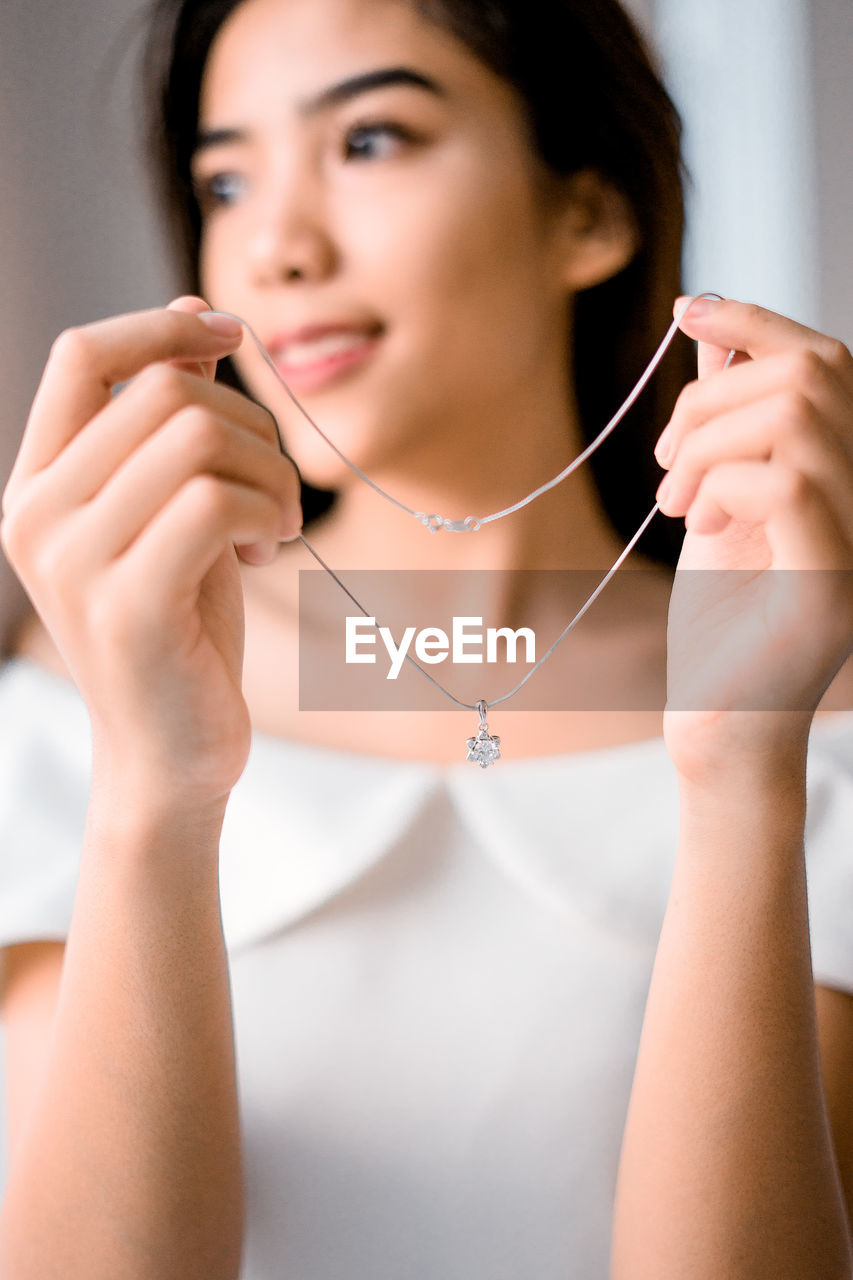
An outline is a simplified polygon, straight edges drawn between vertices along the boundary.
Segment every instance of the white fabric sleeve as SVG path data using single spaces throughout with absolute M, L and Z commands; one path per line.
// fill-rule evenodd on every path
M 86 707 L 72 683 L 25 660 L 13 658 L 0 668 L 0 946 L 35 940 L 63 940 L 68 934 L 75 894 L 89 794 L 90 770 L 90 728 Z
M 808 760 L 808 802 L 805 845 L 813 968 L 816 982 L 853 993 L 853 714 L 844 711 L 818 721 L 813 729 Z

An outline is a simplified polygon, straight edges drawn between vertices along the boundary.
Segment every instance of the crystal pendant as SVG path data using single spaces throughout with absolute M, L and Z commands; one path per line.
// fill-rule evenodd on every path
M 480 719 L 479 729 L 477 735 L 467 739 L 467 751 L 466 761 L 477 764 L 484 769 L 501 758 L 500 747 L 501 740 L 499 736 L 490 734 L 486 718 L 487 704 L 482 700 L 476 704 Z

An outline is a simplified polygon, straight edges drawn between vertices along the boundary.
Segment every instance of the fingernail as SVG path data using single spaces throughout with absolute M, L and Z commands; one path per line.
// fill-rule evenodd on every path
M 656 494 L 656 499 L 659 504 L 665 501 L 668 493 L 671 488 L 671 475 L 666 475 L 660 485 Z
M 302 531 L 302 525 L 295 531 L 295 522 L 293 512 L 288 512 L 283 515 L 278 541 L 283 542 L 288 542 L 296 540 Z
M 654 449 L 655 456 L 660 464 L 665 467 L 668 464 L 670 457 L 672 441 L 672 430 L 670 426 L 667 426 L 662 433 Z
M 199 314 L 198 318 L 217 334 L 224 337 L 238 337 L 242 332 L 242 325 L 238 320 L 226 315 L 213 311 Z
M 683 319 L 694 318 L 699 318 L 711 314 L 713 310 L 719 306 L 719 301 L 714 299 L 700 298 L 692 303 Z M 686 304 L 690 300 L 686 297 L 678 300 L 679 307 Z

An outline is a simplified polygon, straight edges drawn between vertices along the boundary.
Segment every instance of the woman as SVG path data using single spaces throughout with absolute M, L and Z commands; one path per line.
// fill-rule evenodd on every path
M 840 1177 L 853 1148 L 844 1084 L 853 1053 L 853 948 L 844 927 L 851 754 L 849 716 L 819 723 L 812 744 L 824 816 L 810 837 L 815 993 L 803 872 L 806 748 L 817 705 L 850 653 L 852 359 L 841 343 L 738 301 L 692 307 L 681 328 L 699 343 L 700 377 L 680 395 L 656 454 L 669 475 L 662 512 L 688 520 L 679 566 L 721 570 L 713 608 L 682 586 L 673 596 L 668 657 L 663 636 L 671 581 L 664 530 L 681 542 L 677 520 L 657 518 L 629 592 L 611 598 L 528 683 L 554 711 L 494 711 L 506 758 L 486 774 L 458 761 L 472 713 L 300 710 L 297 663 L 331 661 L 338 613 L 312 605 L 299 646 L 298 571 L 317 566 L 302 542 L 299 478 L 279 451 L 272 410 L 308 484 L 337 497 L 305 525 L 308 542 L 336 570 L 482 570 L 478 612 L 553 637 L 571 614 L 572 586 L 524 570 L 606 570 L 654 501 L 652 446 L 670 410 L 628 424 L 607 455 L 521 510 L 470 535 L 431 534 L 371 489 L 311 430 L 242 328 L 207 313 L 233 311 L 256 329 L 288 384 L 346 457 L 412 510 L 458 517 L 501 510 L 560 471 L 628 393 L 676 306 L 679 217 L 675 118 L 628 21 L 615 5 L 410 4 L 392 0 L 248 0 L 158 8 L 151 66 L 165 66 L 162 139 L 193 290 L 164 308 L 66 332 L 53 349 L 4 499 L 3 544 L 48 629 L 25 632 L 3 687 L 20 864 L 6 967 L 12 1165 L 0 1228 L 0 1256 L 10 1276 L 605 1276 L 630 1277 L 848 1275 L 851 1237 Z M 70 851 L 34 904 L 30 851 L 75 845 L 61 820 L 35 836 L 20 726 L 36 737 L 51 804 L 87 810 L 79 872 Z M 788 616 L 758 629 L 738 587 L 767 580 L 766 568 L 832 571 L 789 577 Z M 437 597 L 452 616 L 470 615 L 470 582 L 443 574 Z M 707 661 L 720 642 L 735 659 L 724 671 L 761 696 L 744 707 Z M 682 657 L 700 653 L 698 710 L 680 682 Z M 395 574 L 397 617 L 416 605 L 420 585 Z M 584 711 L 583 693 L 622 679 L 616 696 Z M 213 381 L 215 363 L 229 356 L 239 379 Z M 506 690 L 515 668 L 504 662 L 487 679 Z M 663 677 L 669 661 L 670 703 L 661 727 Z

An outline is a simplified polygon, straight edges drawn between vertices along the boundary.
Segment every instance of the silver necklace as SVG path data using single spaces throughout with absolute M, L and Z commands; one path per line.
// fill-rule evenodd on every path
M 693 296 L 675 318 L 644 372 L 622 405 L 592 443 L 555 477 L 507 508 L 483 517 L 467 516 L 463 519 L 451 520 L 434 513 L 416 512 L 381 488 L 340 450 L 313 420 L 279 373 L 273 360 L 252 328 L 243 318 L 227 312 L 220 312 L 238 321 L 251 336 L 262 356 L 292 401 L 312 427 L 347 466 L 382 497 L 422 524 L 432 533 L 443 531 L 458 533 L 476 532 L 483 526 L 516 512 L 565 480 L 591 456 L 621 421 L 644 389 L 666 352 L 684 315 L 698 298 L 721 298 L 717 293 L 706 292 Z M 445 696 L 460 708 L 477 712 L 480 721 L 476 734 L 466 740 L 467 751 L 466 760 L 485 769 L 501 758 L 500 737 L 491 733 L 487 718 L 489 707 L 494 707 L 514 696 L 549 658 L 582 618 L 621 566 L 660 509 L 656 503 L 605 576 L 547 651 L 512 689 L 487 703 L 484 698 L 472 703 L 463 702 L 443 686 L 407 653 L 404 658 Z M 300 532 L 298 539 L 365 617 L 375 617 L 357 599 Z M 278 422 L 274 419 L 280 452 L 297 466 L 285 448 Z M 728 356 L 727 367 L 734 355 L 733 350 Z
M 487 702 L 483 698 L 472 704 L 462 701 L 442 685 L 413 658 L 407 653 L 404 659 L 413 666 L 435 687 L 460 708 L 479 712 L 479 726 L 476 735 L 467 739 L 467 761 L 486 767 L 500 759 L 500 737 L 490 733 L 487 717 L 487 711 L 514 696 L 547 660 L 585 614 L 623 563 L 659 509 L 657 502 L 600 583 L 546 652 L 510 691 Z M 310 553 L 365 617 L 373 617 L 308 542 L 301 533 L 299 538 Z M 376 619 L 377 627 L 382 624 Z

